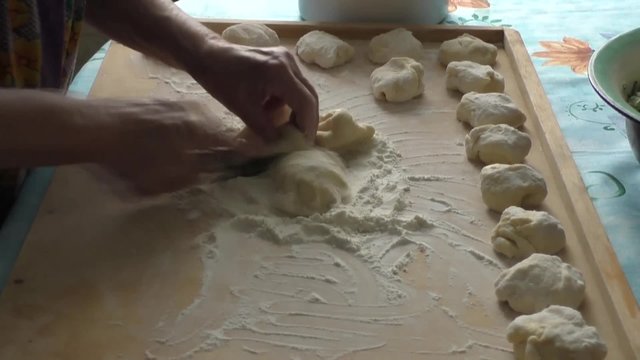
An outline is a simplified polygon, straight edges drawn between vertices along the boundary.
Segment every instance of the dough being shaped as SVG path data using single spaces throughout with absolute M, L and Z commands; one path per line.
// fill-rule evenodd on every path
M 254 133 L 250 128 L 246 127 L 241 130 L 235 138 L 252 147 L 244 150 L 248 153 L 253 153 L 258 156 L 262 156 L 266 157 L 289 153 L 295 151 L 307 149 L 312 146 L 306 140 L 304 136 L 294 125 L 289 123 L 289 121 L 292 111 L 290 107 L 286 105 L 278 108 L 269 114 L 269 119 L 277 129 L 279 137 L 274 141 L 269 143 L 264 143 L 261 137 Z
M 493 65 L 496 61 L 498 50 L 496 46 L 486 42 L 472 35 L 466 33 L 456 38 L 445 41 L 440 46 L 438 55 L 438 59 L 441 64 L 446 66 L 453 61 L 471 61 L 483 65 Z
M 346 176 L 346 170 L 344 164 L 337 154 L 324 149 L 312 148 L 307 150 L 297 151 L 285 155 L 270 167 L 270 174 L 275 190 L 274 207 L 292 216 L 308 216 L 318 213 L 324 213 L 339 204 L 348 202 L 351 195 Z
M 582 273 L 556 256 L 536 253 L 531 255 L 527 258 L 501 273 L 495 283 L 495 293 L 499 301 L 506 301 L 513 310 L 527 314 L 538 312 L 551 305 L 561 305 L 577 309 L 582 302 L 585 294 L 585 284 Z
M 558 220 L 547 212 L 526 210 L 515 206 L 511 206 L 504 210 L 498 223 L 493 230 L 491 240 L 494 250 L 505 255 L 510 258 L 516 258 L 520 259 L 528 257 L 534 253 L 555 254 L 564 248 L 566 243 L 566 238 L 564 230 L 562 226 Z
M 526 119 L 525 114 L 519 109 L 508 95 L 501 93 L 484 93 L 470 92 L 462 96 L 461 100 L 456 109 L 456 116 L 459 121 L 468 123 L 472 127 L 493 124 L 505 124 L 517 128 L 523 125 Z
M 424 71 L 423 65 L 408 57 L 394 57 L 384 65 L 374 70 L 370 77 L 371 84 L 374 96 L 377 99 L 392 102 L 401 102 L 409 100 L 421 94 L 424 90 L 424 85 L 423 81 Z
M 532 144 L 530 137 L 526 134 L 508 125 L 502 124 L 497 125 L 485 125 L 474 128 L 465 136 L 465 149 L 468 160 L 474 160 L 478 159 L 486 164 L 500 163 L 505 164 L 509 164 L 522 163 L 529 152 Z
M 413 36 L 412 32 L 403 28 L 399 28 L 373 37 L 369 44 L 368 55 L 369 59 L 374 63 L 379 64 L 383 64 L 395 57 L 408 57 L 416 60 L 420 60 L 422 56 L 423 47 L 421 42 Z
M 508 165 L 506 164 L 493 164 L 482 167 L 481 174 L 481 184 L 480 186 L 483 200 L 488 207 L 494 211 L 501 212 L 510 206 L 533 207 L 540 205 L 547 195 L 547 188 L 543 177 L 539 172 L 527 165 L 521 164 Z
M 335 36 L 324 31 L 314 30 L 301 37 L 297 43 L 297 53 L 302 60 L 308 63 L 314 63 L 326 69 L 338 66 L 346 63 L 352 59 L 355 53 L 355 49 L 349 44 Z
M 487 65 L 482 65 L 469 61 L 453 61 L 447 65 L 446 72 L 446 87 L 450 90 L 457 90 L 464 94 L 471 92 L 479 92 L 483 93 L 500 92 L 504 91 L 504 77 Z
M 566 307 L 553 305 L 534 315 L 522 315 L 513 320 L 507 328 L 507 339 L 513 346 L 516 360 L 566 360 L 570 359 L 581 360 L 602 360 L 606 357 L 608 350 L 606 345 L 600 337 L 595 327 L 588 326 L 579 311 Z
M 321 116 L 316 137 L 316 145 L 338 152 L 353 150 L 367 143 L 373 138 L 375 131 L 372 126 L 359 124 L 355 121 L 350 113 L 342 109 L 336 109 Z
M 233 25 L 225 29 L 222 33 L 222 38 L 229 42 L 241 45 L 256 47 L 267 47 L 278 46 L 280 43 L 277 33 L 265 25 L 264 24 L 248 23 L 242 23 L 240 24 Z

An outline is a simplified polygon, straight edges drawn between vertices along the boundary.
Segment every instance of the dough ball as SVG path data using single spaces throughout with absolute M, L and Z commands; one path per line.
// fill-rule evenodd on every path
M 534 211 L 526 210 L 512 205 L 503 211 L 499 222 L 493 230 L 491 240 L 494 250 L 505 255 L 510 258 L 526 258 L 534 253 L 555 254 L 564 248 L 566 243 L 566 237 L 563 227 L 557 219 L 548 213 L 543 211 Z
M 531 315 L 523 315 L 516 318 L 507 328 L 507 339 L 513 346 L 516 360 L 566 360 L 570 359 L 581 360 L 604 360 L 608 350 L 606 345 L 600 337 L 595 327 L 587 325 L 579 312 L 571 308 L 553 305 L 538 313 Z
M 277 140 L 267 144 L 264 151 L 264 155 L 270 156 L 272 155 L 287 154 L 296 151 L 308 149 L 311 147 L 301 132 L 293 125 L 288 124 L 278 128 L 279 136 Z
M 297 53 L 302 60 L 308 63 L 314 63 L 326 69 L 338 66 L 346 63 L 352 59 L 355 53 L 354 48 L 346 42 L 331 34 L 319 30 L 315 30 L 306 34 L 300 38 L 297 44 Z
M 542 175 L 534 169 L 527 165 L 521 164 L 508 165 L 506 164 L 493 164 L 482 167 L 481 174 L 481 191 L 483 200 L 488 207 L 494 211 L 501 212 L 510 206 L 515 206 L 534 207 L 540 205 L 547 195 L 547 189 L 546 184 Z
M 338 152 L 353 150 L 367 143 L 373 138 L 375 131 L 372 126 L 359 124 L 355 121 L 350 113 L 342 109 L 337 109 L 327 113 L 321 117 L 316 136 L 316 145 Z
M 465 136 L 465 149 L 468 160 L 474 160 L 478 159 L 486 164 L 500 163 L 505 164 L 509 164 L 522 163 L 529 152 L 532 144 L 530 137 L 526 134 L 508 125 L 501 124 L 497 125 L 485 125 L 474 128 Z
M 324 213 L 339 204 L 349 201 L 350 197 L 350 189 L 346 176 L 346 169 L 340 158 L 334 153 L 323 149 L 314 148 L 306 150 L 298 151 L 287 154 L 273 164 L 270 170 L 270 175 L 275 188 L 274 199 L 274 207 L 292 216 L 308 216 L 318 213 Z
M 413 36 L 412 32 L 403 28 L 399 28 L 373 37 L 369 44 L 368 57 L 374 63 L 379 64 L 383 64 L 395 57 L 408 57 L 416 60 L 420 60 L 422 56 L 423 47 L 421 42 Z
M 526 116 L 516 105 L 508 95 L 501 93 L 484 93 L 470 92 L 462 96 L 460 103 L 457 105 L 456 114 L 458 120 L 467 123 L 472 127 L 493 124 L 505 124 L 517 128 L 523 125 L 526 120 Z
M 395 57 L 390 60 L 384 65 L 374 70 L 370 77 L 373 94 L 376 99 L 392 102 L 401 102 L 409 100 L 421 94 L 424 90 L 423 75 L 424 77 L 424 69 L 422 65 L 411 58 L 405 57 Z
M 441 64 L 446 66 L 453 61 L 470 61 L 484 65 L 493 65 L 496 61 L 498 50 L 496 46 L 486 42 L 470 34 L 464 34 L 454 39 L 445 41 L 441 44 L 438 55 L 438 59 Z
M 543 254 L 532 254 L 532 255 L 510 268 L 501 273 L 495 283 L 495 293 L 499 301 L 507 301 L 510 307 L 515 311 L 527 314 L 538 312 L 551 305 L 561 305 L 577 309 L 582 302 L 585 294 L 585 284 L 582 273 L 556 256 Z
M 265 25 L 264 24 L 248 23 L 239 24 L 233 25 L 225 29 L 222 33 L 222 38 L 229 42 L 241 45 L 256 47 L 267 47 L 278 46 L 280 43 L 277 33 Z
M 450 90 L 457 90 L 464 94 L 471 92 L 479 92 L 483 93 L 496 92 L 504 92 L 504 77 L 487 65 L 482 65 L 469 61 L 454 61 L 447 65 L 446 72 L 446 87 Z

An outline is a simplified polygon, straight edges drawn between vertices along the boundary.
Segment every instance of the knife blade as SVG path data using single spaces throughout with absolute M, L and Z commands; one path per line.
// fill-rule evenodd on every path
M 266 171 L 269 167 L 279 156 L 273 155 L 262 157 L 251 157 L 241 153 L 234 149 L 224 148 L 211 148 L 211 149 L 191 151 L 197 156 L 198 165 L 202 172 L 215 174 L 217 179 L 222 180 L 226 180 L 237 177 L 248 177 L 258 175 Z

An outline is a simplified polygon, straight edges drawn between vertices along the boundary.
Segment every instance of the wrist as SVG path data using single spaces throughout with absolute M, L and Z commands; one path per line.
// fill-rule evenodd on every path
M 238 46 L 227 42 L 215 33 L 212 33 L 203 39 L 202 43 L 182 60 L 184 65 L 184 70 L 188 72 L 195 80 L 204 79 L 218 79 L 224 73 L 229 71 L 230 64 L 228 59 L 233 59 L 235 54 L 238 50 Z
M 99 163 L 104 162 L 118 145 L 118 126 L 112 107 L 107 102 L 99 100 L 77 100 L 77 105 L 72 107 L 72 111 L 70 115 L 71 127 L 75 130 L 76 134 L 73 138 L 68 140 L 69 151 L 73 151 L 78 154 L 79 158 L 77 162 L 94 163 Z
M 182 69 L 190 74 L 202 72 L 213 66 L 218 66 L 217 60 L 221 55 L 229 50 L 234 45 L 227 42 L 220 36 L 214 32 L 205 28 L 200 31 L 189 34 L 189 39 L 181 41 L 172 52 L 175 57 L 175 61 L 179 64 Z

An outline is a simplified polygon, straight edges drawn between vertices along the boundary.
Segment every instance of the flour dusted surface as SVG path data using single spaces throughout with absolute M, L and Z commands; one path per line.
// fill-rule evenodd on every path
M 512 355 L 503 333 L 511 318 L 502 313 L 490 289 L 495 278 L 506 266 L 493 252 L 489 239 L 492 224 L 477 189 L 480 171 L 466 160 L 463 146 L 455 141 L 465 136 L 454 116 L 457 99 L 444 107 L 448 111 L 424 111 L 425 103 L 440 102 L 445 90 L 402 104 L 383 104 L 374 100 L 370 91 L 369 76 L 375 67 L 364 55 L 368 42 L 350 42 L 358 51 L 352 62 L 328 71 L 313 65 L 300 64 L 302 69 L 321 94 L 321 114 L 334 109 L 347 109 L 358 123 L 374 126 L 377 134 L 369 146 L 358 151 L 339 151 L 346 165 L 348 182 L 352 190 L 352 200 L 327 212 L 306 217 L 292 217 L 272 210 L 266 177 L 240 178 L 223 183 L 206 184 L 176 196 L 181 208 L 198 224 L 209 221 L 215 242 L 201 242 L 203 274 L 200 296 L 175 321 L 167 320 L 158 329 L 157 344 L 148 349 L 157 359 L 220 356 L 229 353 L 238 358 L 251 357 L 257 352 L 267 358 L 333 359 L 348 354 L 356 358 L 377 353 L 402 357 L 425 356 L 436 359 L 489 358 L 495 360 L 510 359 Z M 422 65 L 435 59 L 435 50 L 425 53 Z M 433 87 L 444 89 L 443 78 L 434 80 Z

